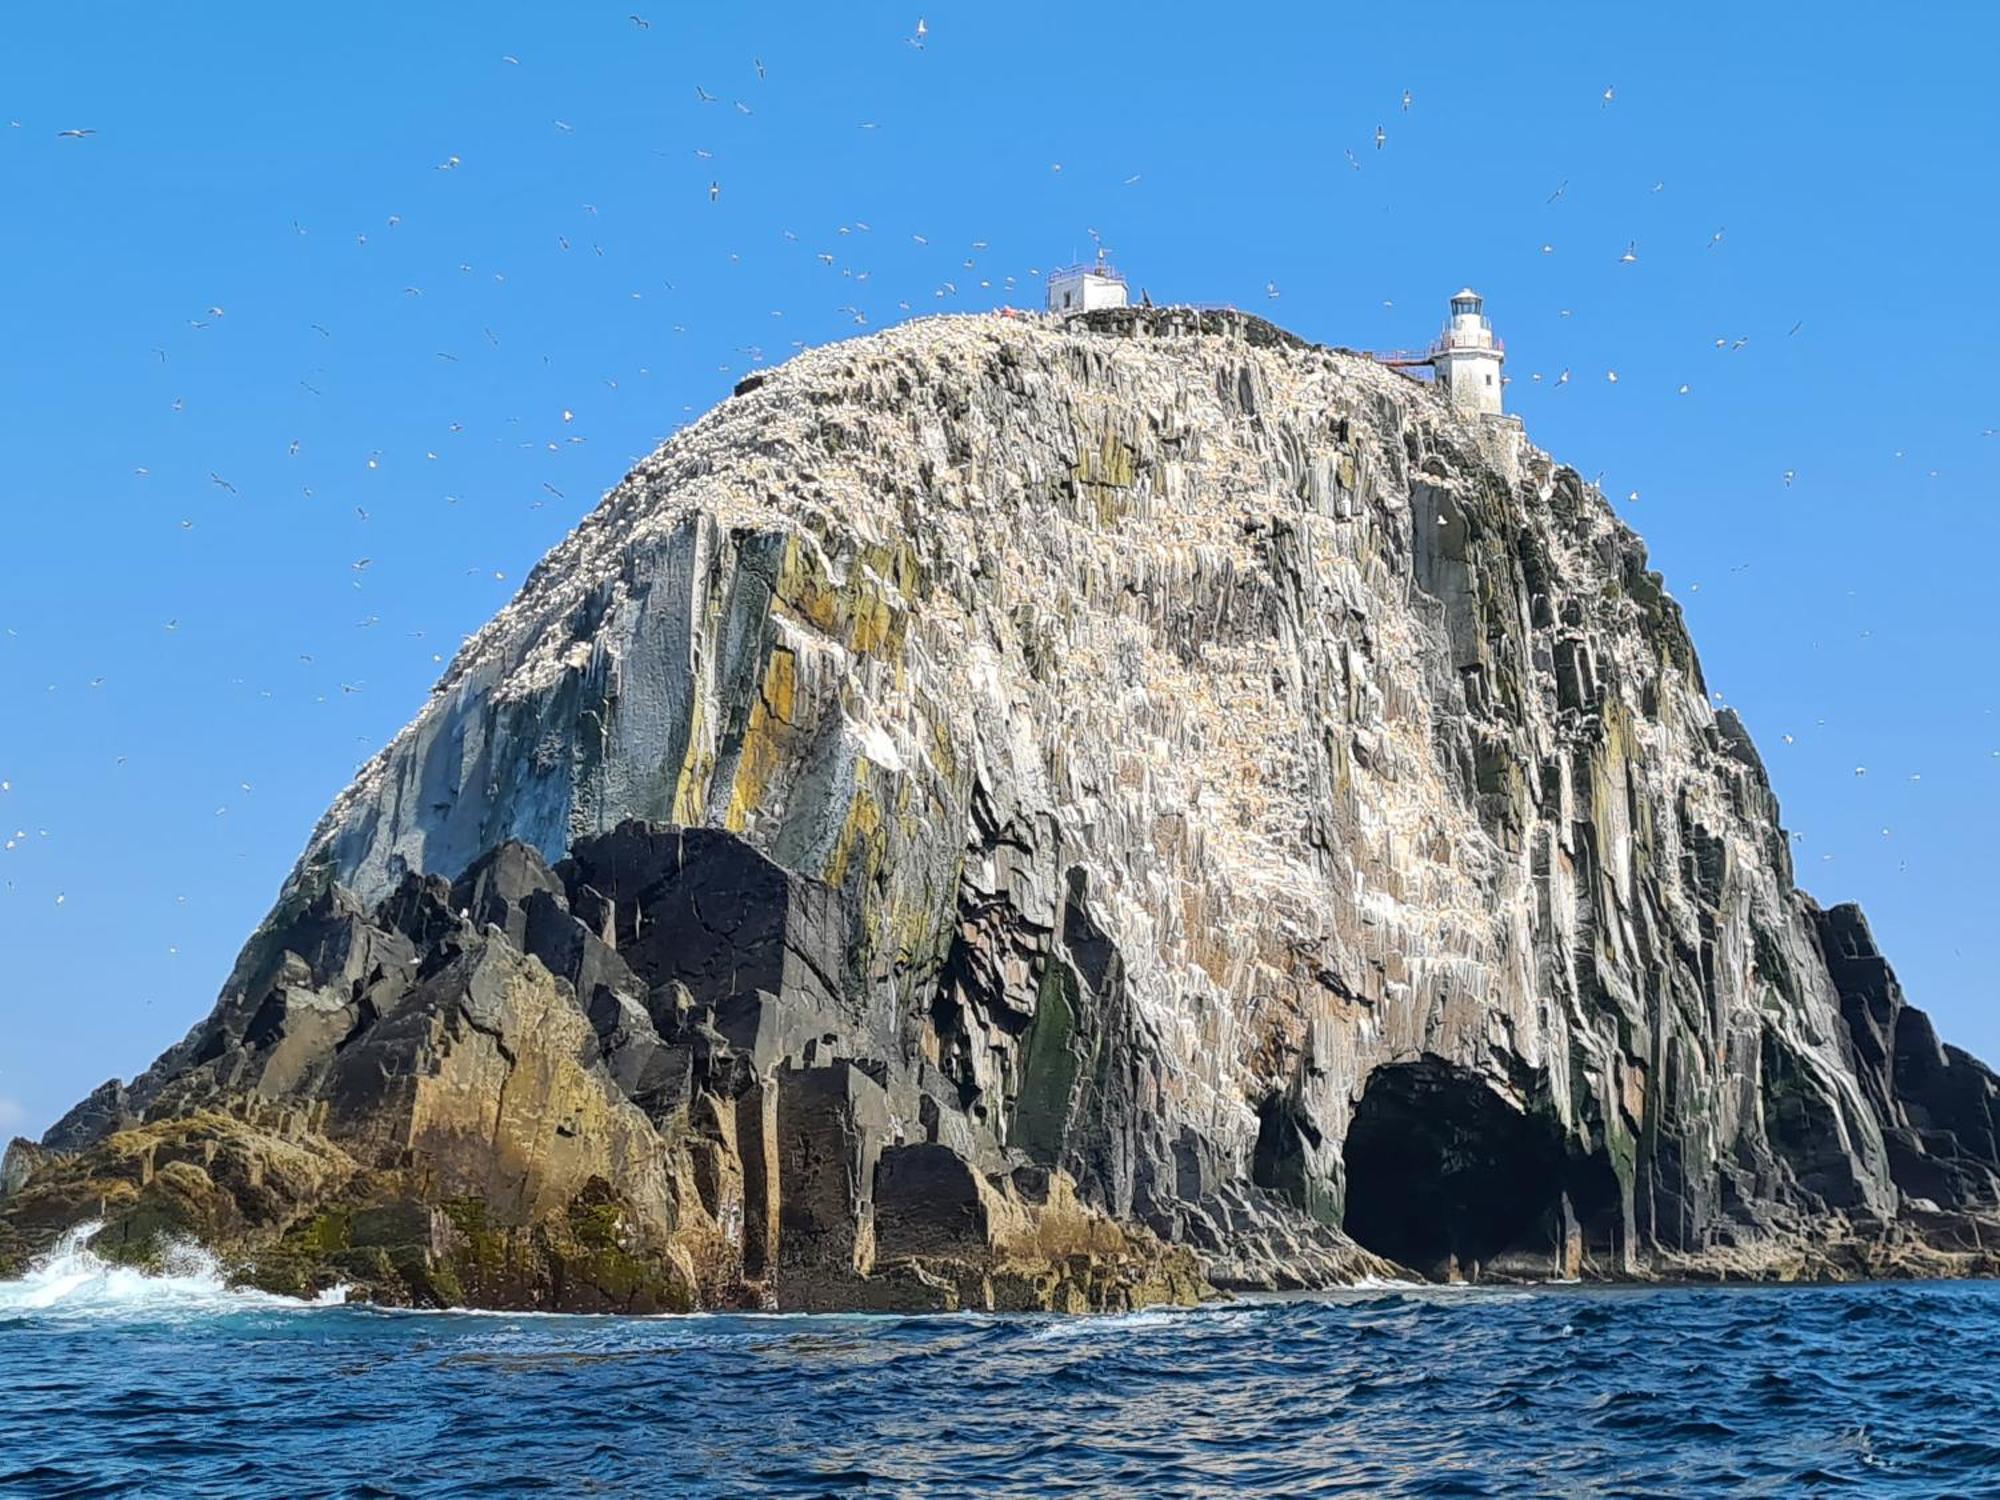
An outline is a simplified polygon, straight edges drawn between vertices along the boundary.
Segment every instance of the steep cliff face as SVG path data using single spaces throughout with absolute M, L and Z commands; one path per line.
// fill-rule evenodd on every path
M 1311 1284 L 1403 1264 L 1427 1274 L 1808 1275 L 1983 1266 L 1977 1220 L 1997 1212 L 1992 1074 L 1934 1039 L 1846 908 L 1822 915 L 1797 890 L 1774 798 L 1742 725 L 1711 705 L 1677 607 L 1601 497 L 1502 422 L 1468 422 L 1425 386 L 1240 315 L 1166 309 L 1043 319 L 939 318 L 811 353 L 761 377 L 639 466 L 463 651 L 418 717 L 333 805 L 210 1021 L 129 1088 L 100 1091 L 43 1143 L 64 1161 L 16 1165 L 12 1221 L 40 1184 L 193 1107 L 245 1120 L 283 1099 L 311 1140 L 343 1141 L 335 1076 L 395 1011 L 348 1017 L 368 981 L 299 935 L 328 914 L 401 939 L 456 997 L 496 964 L 562 1024 L 523 1019 L 552 1058 L 519 1087 L 590 1100 L 589 1148 L 553 1146 L 555 1108 L 454 1153 L 410 1143 L 406 1094 L 485 1099 L 495 1067 L 409 1053 L 359 1114 L 396 1122 L 362 1157 L 423 1179 L 427 1160 L 582 1161 L 545 1200 L 503 1195 L 506 1233 L 531 1236 L 595 1193 L 638 1224 L 686 1300 L 784 1293 L 786 1265 L 838 1264 L 791 1302 L 865 1301 L 895 1263 L 904 1284 L 992 1301 L 993 1266 L 1035 1266 L 1038 1306 L 1177 1294 L 1161 1244 L 1186 1247 L 1218 1283 Z M 271 1007 L 271 975 L 290 963 L 317 999 Z M 479 896 L 497 860 L 540 892 Z M 1098 1291 L 1057 1274 L 1087 1240 Z M 697 1182 L 703 1141 L 728 1160 L 718 1187 Z M 437 909 L 421 942 L 401 913 L 422 899 Z M 435 1206 L 447 1188 L 418 1179 L 399 1191 Z

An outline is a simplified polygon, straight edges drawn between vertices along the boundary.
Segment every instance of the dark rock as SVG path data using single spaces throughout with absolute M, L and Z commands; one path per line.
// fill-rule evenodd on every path
M 1896 976 L 1878 950 L 1861 910 L 1852 904 L 1814 911 L 1820 943 L 1839 998 L 1859 1080 L 1883 1131 L 1893 1178 L 1903 1193 L 1949 1211 L 2000 1208 L 2000 1136 L 1995 1133 L 2000 1115 L 2000 1079 L 1970 1054 L 1940 1042 L 1926 1014 L 1906 1001 Z
M 1563 1234 L 1564 1155 L 1559 1131 L 1550 1117 L 1539 1117 L 1502 1096 L 1488 1081 L 1434 1057 L 1376 1071 L 1347 1133 L 1344 1156 L 1347 1179 L 1344 1226 L 1366 1248 L 1435 1277 L 1477 1274 L 1478 1264 L 1525 1251 L 1548 1266 L 1557 1260 Z
M 880 1258 L 943 1256 L 958 1257 L 978 1256 L 989 1247 L 991 1225 L 979 1176 L 965 1160 L 948 1147 L 931 1144 L 885 1147 L 877 1164 L 873 1188 L 875 1251 Z
M 780 1233 L 777 1278 L 780 1301 L 784 1307 L 806 1310 L 850 1306 L 853 1284 L 871 1265 L 873 1224 L 872 1190 L 879 1156 L 889 1127 L 888 1103 L 880 1087 L 851 1063 L 839 1062 L 825 1067 L 788 1071 L 777 1083 L 776 1144 L 779 1173 Z
M 115 1131 L 134 1123 L 135 1117 L 130 1109 L 126 1090 L 119 1080 L 111 1079 L 102 1084 L 63 1116 L 44 1134 L 41 1145 L 49 1151 L 58 1152 L 78 1150 Z
M 564 897 L 564 887 L 535 851 L 516 841 L 506 841 L 468 868 L 453 885 L 451 899 L 477 926 L 498 925 L 515 947 L 525 950 L 528 906 L 532 896 Z
M 47 1163 L 52 1153 L 33 1142 L 17 1137 L 10 1142 L 4 1155 L 0 1157 L 0 1201 L 4 1200 L 24 1185 L 35 1172 Z
M 804 1063 L 808 1045 L 850 1028 L 850 1015 L 839 1002 L 846 924 L 836 893 L 820 883 L 792 875 L 741 840 L 718 830 L 627 823 L 609 834 L 578 841 L 559 870 L 568 888 L 599 895 L 610 911 L 617 958 L 649 986 L 656 1023 L 669 1030 L 685 1022 L 674 1013 L 684 1002 L 702 1012 L 720 1035 L 763 1071 L 787 1062 Z

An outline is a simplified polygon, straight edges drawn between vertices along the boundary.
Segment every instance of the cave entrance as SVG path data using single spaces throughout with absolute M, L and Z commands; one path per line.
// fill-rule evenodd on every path
M 1517 1255 L 1538 1264 L 1545 1276 L 1567 1230 L 1563 1208 L 1564 1152 L 1555 1122 L 1513 1106 L 1477 1075 L 1435 1057 L 1380 1068 L 1371 1075 L 1345 1140 L 1344 1228 L 1360 1245 L 1435 1279 L 1478 1275 L 1494 1261 Z

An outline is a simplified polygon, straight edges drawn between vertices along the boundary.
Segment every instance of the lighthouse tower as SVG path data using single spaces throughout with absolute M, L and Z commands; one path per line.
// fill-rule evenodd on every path
M 1502 369 L 1505 345 L 1495 336 L 1483 310 L 1483 299 L 1468 287 L 1451 297 L 1449 321 L 1431 351 L 1430 361 L 1439 381 L 1459 409 L 1488 416 L 1502 413 Z

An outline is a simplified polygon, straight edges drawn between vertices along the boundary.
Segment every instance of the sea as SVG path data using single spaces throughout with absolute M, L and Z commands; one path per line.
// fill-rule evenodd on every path
M 0 1494 L 42 1496 L 476 1496 L 524 1494 L 698 1496 L 1123 1496 L 2000 1495 L 2000 1287 L 1980 1282 L 1754 1289 L 1439 1289 L 1386 1285 L 1306 1298 L 1252 1298 L 1181 1310 L 1098 1317 L 709 1315 L 634 1318 L 388 1311 L 325 1297 L 311 1304 L 230 1288 L 206 1255 L 188 1248 L 151 1276 L 105 1263 L 77 1235 L 19 1280 L 0 1282 Z

